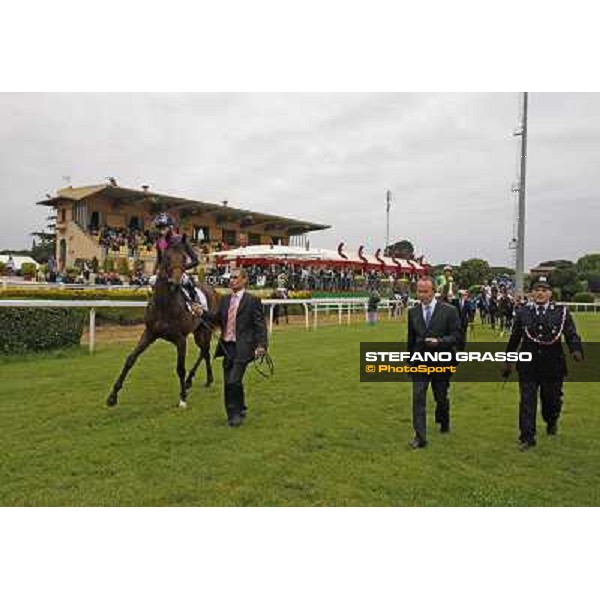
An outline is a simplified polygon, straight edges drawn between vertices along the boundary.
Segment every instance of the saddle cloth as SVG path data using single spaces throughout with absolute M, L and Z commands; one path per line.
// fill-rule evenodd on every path
M 185 273 L 182 279 L 182 284 L 181 290 L 185 300 L 186 300 L 186 305 L 189 311 L 193 310 L 192 309 L 191 304 L 191 299 L 189 295 L 188 291 L 185 286 L 189 281 L 189 277 Z M 200 288 L 195 287 L 197 297 L 201 306 L 204 311 L 208 311 L 208 302 L 206 296 Z M 152 287 L 154 287 L 156 280 L 156 276 L 150 276 L 149 282 Z
M 207 299 L 205 295 L 202 290 L 196 287 L 195 289 L 199 302 L 202 307 L 203 311 L 208 311 L 208 304 Z M 189 304 L 191 301 L 188 290 L 182 286 L 182 292 L 185 296 L 186 302 L 188 305 L 188 309 L 191 310 Z

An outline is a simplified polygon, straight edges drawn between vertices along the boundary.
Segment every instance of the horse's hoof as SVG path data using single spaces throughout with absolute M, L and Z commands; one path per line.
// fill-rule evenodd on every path
M 212 381 L 207 381 L 204 385 L 205 388 L 210 388 L 212 384 Z
M 188 406 L 186 401 L 180 400 L 178 406 L 181 409 L 186 409 Z
M 117 405 L 117 397 L 115 394 L 111 394 L 107 399 L 106 403 L 108 407 L 113 407 Z

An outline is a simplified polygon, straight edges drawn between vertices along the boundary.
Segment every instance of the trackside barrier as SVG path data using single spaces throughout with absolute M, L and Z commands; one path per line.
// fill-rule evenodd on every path
M 571 312 L 591 312 L 593 313 L 600 312 L 600 303 L 580 303 L 560 302 L 555 303 L 561 306 L 567 306 Z
M 144 308 L 148 303 L 144 301 L 121 301 L 99 300 L 92 301 L 78 300 L 65 301 L 57 300 L 0 300 L 0 308 L 5 307 L 32 308 L 90 308 L 89 321 L 89 352 L 93 353 L 95 346 L 95 317 L 97 308 Z
M 327 298 L 325 299 L 299 299 L 295 300 L 275 299 L 262 300 L 262 304 L 269 307 L 269 333 L 273 333 L 274 310 L 275 306 L 288 305 L 300 305 L 304 307 L 305 321 L 305 329 L 310 331 L 310 309 L 313 313 L 313 329 L 318 329 L 318 315 L 320 311 L 328 314 L 334 310 L 338 312 L 338 324 L 342 325 L 344 313 L 346 314 L 346 321 L 349 326 L 351 322 L 351 314 L 356 311 L 367 313 L 368 298 Z M 30 308 L 34 307 L 45 308 L 63 307 L 68 308 L 89 308 L 89 352 L 93 353 L 95 346 L 95 324 L 96 308 L 143 308 L 147 306 L 147 301 L 78 300 L 0 300 L 0 308 L 5 307 Z M 600 312 L 600 304 L 568 303 L 557 303 L 568 307 L 576 312 Z M 388 299 L 382 299 L 379 305 L 379 309 L 387 309 L 391 318 L 393 308 L 398 302 Z
M 89 308 L 89 350 L 92 354 L 95 348 L 96 326 L 95 320 L 97 308 L 143 308 L 147 306 L 147 301 L 76 300 L 0 300 L 0 307 L 33 308 Z M 325 307 L 335 306 L 340 316 L 345 308 L 348 312 L 348 325 L 351 321 L 351 311 L 357 308 L 366 310 L 367 299 L 354 298 L 350 299 L 336 299 L 277 300 L 271 299 L 262 301 L 263 305 L 269 306 L 269 334 L 273 331 L 274 308 L 278 305 L 303 305 L 305 317 L 305 329 L 310 330 L 310 322 L 309 311 L 313 309 L 313 329 L 318 327 L 318 312 Z

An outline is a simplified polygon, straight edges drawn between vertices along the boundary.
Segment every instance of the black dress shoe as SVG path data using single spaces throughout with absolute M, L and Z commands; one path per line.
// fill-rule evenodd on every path
M 409 447 L 411 450 L 415 450 L 424 448 L 427 446 L 427 442 L 421 440 L 417 438 L 415 438 L 409 443 Z
M 440 427 L 440 433 L 443 434 L 449 434 L 450 432 L 450 425 L 448 424 L 442 424 Z
M 536 444 L 535 440 L 526 440 L 524 441 L 520 441 L 519 446 L 519 450 L 522 452 L 528 451 L 531 447 L 532 448 L 536 446 Z
M 549 436 L 553 436 L 557 435 L 558 431 L 556 422 L 552 422 L 547 424 L 547 433 Z
M 233 415 L 229 420 L 229 426 L 232 427 L 238 427 L 242 425 L 244 421 L 244 420 L 241 415 Z

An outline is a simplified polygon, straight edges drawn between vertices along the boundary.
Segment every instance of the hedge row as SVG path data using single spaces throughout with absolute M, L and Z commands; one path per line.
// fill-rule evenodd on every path
M 127 301 L 145 301 L 148 297 L 148 291 L 141 289 L 137 290 L 133 289 L 128 290 L 122 289 L 109 290 L 83 289 L 78 290 L 74 289 L 46 288 L 11 288 L 4 290 L 0 289 L 0 298 L 7 299 L 36 299 L 59 300 L 104 300 Z
M 14 354 L 55 349 L 79 345 L 87 315 L 86 310 L 66 308 L 7 308 L 0 308 L 0 354 Z
M 76 289 L 11 287 L 4 290 L 0 288 L 0 298 L 9 299 L 37 299 L 60 300 L 105 300 L 128 301 L 147 301 L 149 294 L 147 289 L 124 289 L 120 288 L 110 289 L 96 289 L 92 288 Z M 306 299 L 311 297 L 310 292 L 298 291 L 289 293 L 290 299 Z M 255 295 L 263 299 L 269 298 L 273 290 L 249 290 Z M 216 290 L 222 295 L 227 294 L 229 290 L 223 289 Z
M 109 324 L 128 325 L 135 325 L 144 323 L 145 308 L 98 308 L 96 311 L 96 323 L 99 325 Z

